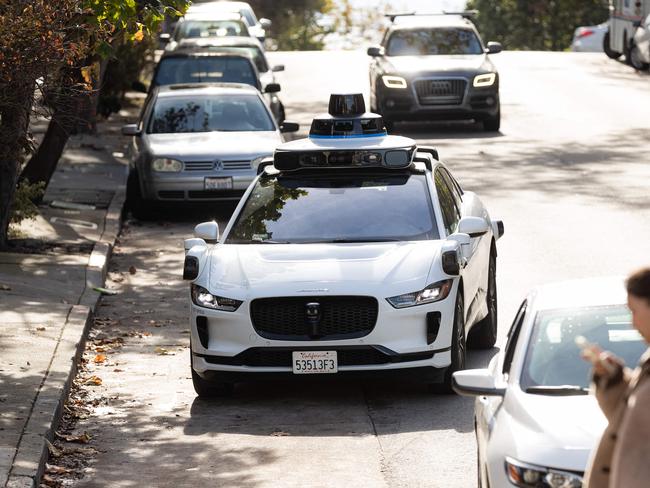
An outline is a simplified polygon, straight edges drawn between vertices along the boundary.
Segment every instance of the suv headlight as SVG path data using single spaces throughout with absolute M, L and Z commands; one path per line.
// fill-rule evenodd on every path
M 212 294 L 206 289 L 200 286 L 192 284 L 191 289 L 191 295 L 193 303 L 198 306 L 211 309 L 232 312 L 236 311 L 243 302 L 238 300 L 214 295 Z
M 430 303 L 443 300 L 448 296 L 452 288 L 453 280 L 449 279 L 432 284 L 422 290 L 401 295 L 387 298 L 387 300 L 394 308 L 403 308 Z
M 382 80 L 385 86 L 388 88 L 404 89 L 408 87 L 405 78 L 399 76 L 383 75 Z
M 541 467 L 520 462 L 506 456 L 505 463 L 505 467 L 509 481 L 517 487 L 526 488 L 581 488 L 583 484 L 582 476 L 578 474 Z
M 174 159 L 164 158 L 158 158 L 153 160 L 152 165 L 152 169 L 157 172 L 180 172 L 183 168 L 183 162 Z
M 495 83 L 496 79 L 496 73 L 485 73 L 487 74 L 478 75 L 474 77 L 473 84 L 474 87 L 487 87 L 491 86 Z

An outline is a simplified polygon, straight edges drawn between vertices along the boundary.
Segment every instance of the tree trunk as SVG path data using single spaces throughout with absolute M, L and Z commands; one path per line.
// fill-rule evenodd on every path
M 33 100 L 33 85 L 28 84 L 11 88 L 13 103 L 9 106 L 0 107 L 0 249 L 6 249 L 8 242 L 8 229 L 11 218 L 13 202 L 21 159 L 27 147 L 27 138 L 31 108 Z

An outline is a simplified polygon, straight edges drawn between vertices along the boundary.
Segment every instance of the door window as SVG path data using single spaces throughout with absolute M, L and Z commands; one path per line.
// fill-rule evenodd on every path
M 445 181 L 441 173 L 441 169 L 437 169 L 434 176 L 436 188 L 442 212 L 444 224 L 448 235 L 453 234 L 457 230 L 460 217 L 460 211 L 456 204 L 453 193 Z

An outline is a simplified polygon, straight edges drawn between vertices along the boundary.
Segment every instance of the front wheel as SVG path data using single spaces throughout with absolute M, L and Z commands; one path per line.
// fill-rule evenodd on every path
M 603 49 L 606 55 L 611 59 L 618 59 L 621 55 L 621 53 L 619 52 L 614 51 L 611 47 L 610 42 L 610 37 L 609 30 L 605 35 L 603 39 Z
M 501 117 L 500 114 L 500 107 L 495 115 L 484 119 L 483 124 L 484 130 L 488 132 L 498 132 L 500 128 Z
M 464 308 L 464 302 L 462 294 L 459 289 L 456 299 L 452 332 L 451 355 L 451 364 L 446 370 L 443 382 L 430 385 L 431 391 L 435 393 L 449 394 L 453 393 L 452 384 L 452 376 L 454 372 L 465 369 L 466 351 L 465 331 Z
M 648 70 L 649 64 L 642 59 L 641 53 L 637 45 L 633 43 L 630 49 L 630 65 L 637 70 L 643 71 Z
M 129 209 L 134 217 L 139 220 L 150 220 L 153 216 L 153 203 L 143 198 L 141 190 L 139 176 L 137 170 L 131 170 L 127 179 L 126 198 L 126 208 Z

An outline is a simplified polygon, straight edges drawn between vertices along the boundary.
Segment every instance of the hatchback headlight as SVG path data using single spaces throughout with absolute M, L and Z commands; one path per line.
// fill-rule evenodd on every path
M 385 75 L 381 77 L 384 84 L 387 88 L 403 89 L 407 88 L 407 83 L 404 77 L 397 76 Z
M 506 457 L 505 463 L 505 467 L 509 481 L 517 487 L 528 488 L 581 488 L 583 485 L 583 480 L 581 475 L 574 473 L 546 468 L 525 463 Z
M 183 167 L 183 162 L 174 159 L 164 158 L 158 158 L 153 160 L 152 169 L 157 172 L 178 172 L 182 171 Z
M 473 84 L 474 87 L 487 87 L 491 86 L 495 83 L 496 79 L 496 73 L 488 73 L 480 75 L 474 77 Z
M 405 308 L 440 301 L 446 298 L 449 294 L 452 288 L 453 280 L 449 279 L 432 284 L 422 290 L 388 298 L 386 299 L 394 308 Z
M 232 312 L 236 311 L 243 302 L 238 300 L 214 295 L 210 293 L 207 289 L 197 285 L 191 285 L 191 294 L 193 303 L 198 306 L 211 309 Z

